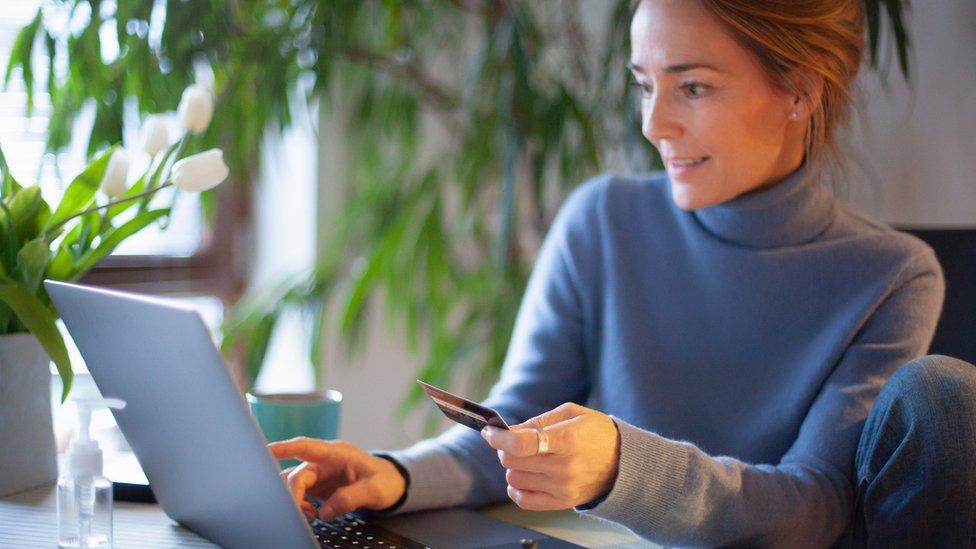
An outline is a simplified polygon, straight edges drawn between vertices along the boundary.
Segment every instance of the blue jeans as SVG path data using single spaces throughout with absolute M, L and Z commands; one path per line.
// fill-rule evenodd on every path
M 976 367 L 960 360 L 942 356 L 927 356 L 915 360 L 898 369 L 884 386 L 866 420 L 855 459 L 857 484 L 853 519 L 840 544 L 858 547 L 976 547 Z

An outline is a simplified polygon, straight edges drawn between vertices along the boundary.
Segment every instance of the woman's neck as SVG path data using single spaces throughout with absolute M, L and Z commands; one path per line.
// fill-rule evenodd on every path
M 760 192 L 781 182 L 788 178 L 803 166 L 806 159 L 805 152 L 802 147 L 797 150 L 791 152 L 787 158 L 782 157 L 775 163 L 770 175 L 764 179 L 763 183 L 747 192 L 744 195 L 754 194 Z

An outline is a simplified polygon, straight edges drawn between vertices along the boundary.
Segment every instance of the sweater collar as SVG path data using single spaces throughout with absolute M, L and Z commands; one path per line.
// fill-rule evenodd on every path
M 753 193 L 742 195 L 718 205 L 690 212 L 706 230 L 725 241 L 752 248 L 772 248 L 798 245 L 812 241 L 828 228 L 834 217 L 835 202 L 831 193 L 803 165 L 784 180 L 772 186 Z

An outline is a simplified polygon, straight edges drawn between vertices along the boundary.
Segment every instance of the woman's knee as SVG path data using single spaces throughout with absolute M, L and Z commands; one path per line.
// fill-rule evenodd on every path
M 923 406 L 935 413 L 942 412 L 953 415 L 969 412 L 968 416 L 976 421 L 976 366 L 955 358 L 939 355 L 928 355 L 909 362 L 898 369 L 883 387 L 878 400 L 886 400 L 890 398 L 909 399 L 902 404 Z
M 961 467 L 976 474 L 972 466 L 972 455 L 976 454 L 976 367 L 958 359 L 936 355 L 930 355 L 913 360 L 900 367 L 884 386 L 868 416 L 857 451 L 856 465 L 859 476 L 866 478 L 878 471 L 897 453 L 918 454 L 914 460 L 933 462 L 932 451 L 940 454 L 939 460 L 952 467 Z
M 876 431 L 880 429 L 902 431 L 917 431 L 916 436 L 929 443 L 958 445 L 976 452 L 976 366 L 954 358 L 938 355 L 930 355 L 913 360 L 900 367 L 884 386 L 875 403 L 868 420 L 868 431 Z
M 968 539 L 976 529 L 976 464 L 972 459 L 976 452 L 976 366 L 948 357 L 932 355 L 920 358 L 903 365 L 886 383 L 868 417 L 855 460 L 858 483 L 856 531 L 866 531 L 873 544 L 884 544 L 885 537 L 902 536 L 902 541 L 928 530 L 945 539 Z M 947 547 L 959 543 L 945 543 Z

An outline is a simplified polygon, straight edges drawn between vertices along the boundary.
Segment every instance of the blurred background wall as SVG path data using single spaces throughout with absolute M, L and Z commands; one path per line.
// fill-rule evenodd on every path
M 862 71 L 860 82 L 862 96 L 857 103 L 851 130 L 844 137 L 850 160 L 850 200 L 877 218 L 891 223 L 905 225 L 976 226 L 976 2 L 968 0 L 924 0 L 913 3 L 909 22 L 913 47 L 911 51 L 911 85 L 907 85 L 893 68 L 887 88 L 877 73 Z

